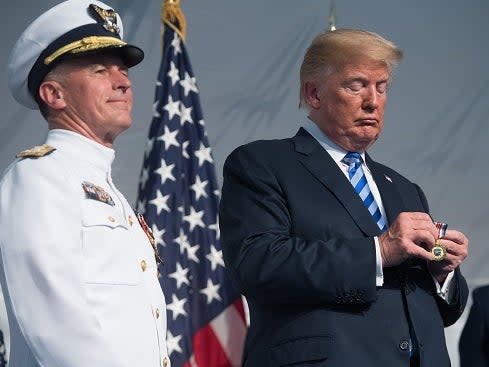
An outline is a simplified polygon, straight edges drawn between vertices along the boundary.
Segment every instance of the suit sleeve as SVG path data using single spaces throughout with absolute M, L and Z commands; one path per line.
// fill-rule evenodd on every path
M 39 365 L 53 367 L 79 367 L 84 366 L 129 367 L 112 349 L 101 328 L 98 317 L 95 313 L 85 292 L 83 258 L 81 242 L 80 197 L 74 189 L 80 187 L 80 183 L 74 183 L 62 168 L 54 165 L 48 170 L 38 170 L 45 163 L 26 160 L 7 174 L 0 186 L 0 215 L 2 260 L 3 274 L 12 309 L 20 329 Z
M 228 157 L 224 167 L 224 180 L 220 211 L 220 224 L 223 243 L 223 253 L 226 264 L 245 295 L 261 302 L 276 302 L 318 304 L 366 304 L 374 301 L 376 294 L 376 268 L 374 238 L 357 238 L 353 239 L 339 238 L 322 238 L 305 239 L 295 235 L 287 196 L 280 181 L 271 166 L 263 156 L 254 150 L 239 148 Z M 324 225 L 324 232 L 329 230 L 328 223 L 321 224 L 321 219 L 317 217 L 318 225 Z
M 450 284 L 451 291 L 452 295 L 450 303 L 448 303 L 439 296 L 435 296 L 436 301 L 445 326 L 445 328 L 455 323 L 459 319 L 463 312 L 468 298 L 468 287 L 465 279 L 461 273 L 460 268 L 457 268 Z M 429 213 L 429 206 L 425 194 L 418 185 L 415 185 L 424 208 L 427 213 Z M 436 288 L 433 293 L 436 294 Z
M 476 289 L 473 293 L 473 303 L 467 320 L 462 332 L 459 343 L 460 361 L 462 367 L 485 367 L 489 366 L 489 320 L 486 318 L 489 313 L 487 310 L 489 303 L 489 296 L 486 297 L 484 303 L 484 297 L 481 297 L 480 290 Z

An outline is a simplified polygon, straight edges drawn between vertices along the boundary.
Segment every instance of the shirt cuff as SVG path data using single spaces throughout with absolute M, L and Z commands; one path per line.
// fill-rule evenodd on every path
M 432 278 L 435 284 L 437 294 L 441 298 L 446 302 L 450 304 L 453 298 L 453 287 L 451 287 L 452 281 L 452 279 L 454 275 L 454 270 L 447 275 L 447 276 L 445 280 L 441 286 L 434 276 L 432 274 Z
M 382 261 L 379 240 L 377 236 L 374 237 L 376 256 L 376 284 L 377 288 L 382 286 L 384 281 L 383 274 Z

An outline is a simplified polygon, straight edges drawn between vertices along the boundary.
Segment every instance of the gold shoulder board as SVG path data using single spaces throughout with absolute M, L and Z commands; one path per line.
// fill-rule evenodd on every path
M 38 158 L 47 155 L 56 149 L 46 144 L 42 144 L 44 145 L 32 147 L 33 148 L 22 151 L 17 154 L 16 153 L 16 158 Z

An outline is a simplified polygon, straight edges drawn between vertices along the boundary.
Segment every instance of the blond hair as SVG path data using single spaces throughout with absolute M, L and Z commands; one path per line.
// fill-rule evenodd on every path
M 399 63 L 402 58 L 402 51 L 393 43 L 387 40 L 375 33 L 359 30 L 351 29 L 336 29 L 338 30 L 324 32 L 315 37 L 305 53 L 300 72 L 300 100 L 299 107 L 306 106 L 304 91 L 305 83 L 325 78 L 336 70 L 340 69 L 344 66 L 365 62 L 375 62 L 382 63 L 387 67 L 390 74 L 395 66 Z

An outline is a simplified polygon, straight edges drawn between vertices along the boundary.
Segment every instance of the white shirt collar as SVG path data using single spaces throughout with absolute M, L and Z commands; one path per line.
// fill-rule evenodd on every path
M 330 155 L 337 164 L 337 166 L 341 164 L 344 157 L 348 152 L 336 144 L 327 137 L 315 123 L 308 118 L 303 125 L 304 129 L 310 133 L 320 144 Z M 361 152 L 360 154 L 364 163 L 365 163 L 365 152 Z
M 92 165 L 108 172 L 115 157 L 115 152 L 114 150 L 72 131 L 61 129 L 51 129 L 48 133 L 46 144 L 66 153 L 73 155 L 78 159 L 82 161 L 86 161 Z

